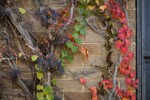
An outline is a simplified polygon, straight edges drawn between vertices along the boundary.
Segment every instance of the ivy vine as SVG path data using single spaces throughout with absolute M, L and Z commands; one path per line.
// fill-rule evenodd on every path
M 0 19 L 4 25 L 4 29 L 0 29 L 0 34 L 4 43 L 4 47 L 0 55 L 0 63 L 4 63 L 9 65 L 12 69 L 10 76 L 15 82 L 19 84 L 25 92 L 29 100 L 35 99 L 42 100 L 61 100 L 62 98 L 56 95 L 56 91 L 54 87 L 57 87 L 57 82 L 56 75 L 63 75 L 65 72 L 66 62 L 72 62 L 76 53 L 81 52 L 87 59 L 89 55 L 88 50 L 82 46 L 82 37 L 86 35 L 87 31 L 87 27 L 89 27 L 105 39 L 106 58 L 104 66 L 98 66 L 103 72 L 102 77 L 103 79 L 98 83 L 100 87 L 89 87 L 90 91 L 91 89 L 92 100 L 98 100 L 100 97 L 102 100 L 104 95 L 108 95 L 108 100 L 114 100 L 118 99 L 125 100 L 136 100 L 136 95 L 134 90 L 137 89 L 138 81 L 135 77 L 135 71 L 132 71 L 131 68 L 130 63 L 134 56 L 134 53 L 128 50 L 130 43 L 130 38 L 133 33 L 129 26 L 129 20 L 127 12 L 125 8 L 125 3 L 128 0 L 109 0 L 107 4 L 102 0 L 71 0 L 66 2 L 66 7 L 56 10 L 46 6 L 43 9 L 41 2 L 34 0 L 35 4 L 35 10 L 34 17 L 42 24 L 40 25 L 47 29 L 47 33 L 44 33 L 40 36 L 38 36 L 29 29 L 25 28 L 22 23 L 24 19 L 19 19 L 27 13 L 26 9 L 21 7 L 16 9 L 12 9 L 6 6 L 11 3 L 6 0 L 0 0 Z M 28 87 L 23 81 L 22 77 L 16 63 L 17 59 L 22 59 L 30 63 L 33 72 L 35 77 L 32 86 L 34 91 L 31 91 Z M 116 78 L 118 71 L 126 77 L 125 82 L 127 86 L 127 90 L 123 90 L 118 87 L 117 80 Z M 114 63 L 112 59 L 114 45 L 119 50 L 120 54 L 118 58 L 118 61 Z M 12 32 L 18 47 L 19 53 L 15 51 L 15 50 L 11 44 L 12 37 L 7 32 Z M 25 52 L 21 44 L 22 39 L 29 51 L 30 52 Z M 80 78 L 80 83 L 86 85 L 86 78 Z M 115 22 L 120 26 L 117 28 L 113 27 Z M 69 32 L 66 30 L 70 30 L 73 29 L 73 32 Z M 46 76 L 47 78 L 46 83 L 45 80 Z M 6 76 L 4 77 L 11 78 Z

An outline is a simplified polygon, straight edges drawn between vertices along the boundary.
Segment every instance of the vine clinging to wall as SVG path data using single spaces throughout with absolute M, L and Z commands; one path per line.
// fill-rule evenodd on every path
M 46 33 L 42 35 L 45 35 L 36 38 L 36 34 L 33 33 L 27 29 L 23 27 L 22 20 L 18 20 L 18 16 L 26 14 L 27 12 L 24 8 L 12 9 L 5 6 L 9 4 L 7 1 L 2 0 L 0 6 L 1 7 L 0 14 L 4 24 L 5 24 L 5 30 L 1 30 L 1 35 L 5 46 L 2 52 L 1 57 L 1 63 L 8 63 L 12 69 L 11 76 L 23 89 L 27 95 L 28 99 L 34 99 L 36 98 L 40 100 L 42 99 L 51 100 L 55 99 L 60 100 L 61 98 L 55 94 L 55 89 L 56 83 L 55 74 L 63 75 L 65 71 L 64 72 L 65 62 L 73 62 L 73 57 L 79 50 L 87 59 L 89 54 L 87 49 L 81 45 L 82 43 L 82 36 L 86 35 L 87 28 L 86 30 L 87 25 L 92 29 L 103 37 L 106 41 L 105 46 L 107 56 L 105 60 L 106 61 L 105 65 L 102 69 L 106 71 L 102 75 L 102 80 L 99 84 L 99 88 L 94 87 L 90 87 L 92 95 L 92 100 L 98 100 L 99 96 L 103 99 L 103 95 L 108 94 L 108 99 L 111 100 L 115 99 L 130 100 L 135 100 L 136 96 L 134 90 L 137 88 L 138 80 L 135 80 L 135 71 L 131 70 L 130 62 L 133 58 L 134 54 L 128 50 L 130 44 L 129 40 L 133 33 L 128 24 L 129 21 L 127 12 L 123 3 L 127 0 L 109 0 L 108 3 L 104 3 L 103 0 L 72 0 L 65 2 L 67 5 L 66 7 L 59 10 L 55 10 L 49 7 L 41 8 L 39 2 L 35 0 L 36 8 L 35 14 L 36 19 L 40 21 L 43 27 L 44 27 L 49 31 Z M 33 83 L 34 84 L 33 89 L 35 91 L 30 91 L 24 82 L 17 67 L 16 60 L 22 57 L 27 61 L 32 60 L 31 64 L 36 68 L 32 69 L 35 76 Z M 117 87 L 117 81 L 116 79 L 118 71 L 126 77 L 125 81 L 127 85 L 127 90 L 123 90 Z M 12 37 L 8 35 L 8 26 L 16 39 L 18 47 L 20 53 L 14 51 L 10 43 L 10 37 Z M 116 47 L 120 51 L 120 55 L 116 63 L 112 63 L 113 45 L 114 43 Z M 22 47 L 20 40 L 24 40 L 25 44 L 31 52 L 25 52 Z M 114 28 L 113 22 L 117 22 L 120 26 L 118 29 Z M 86 81 L 84 78 L 80 78 L 80 83 L 86 85 Z M 65 33 L 73 27 L 74 31 L 71 33 Z M 59 46 L 62 50 L 57 54 L 56 52 Z M 44 76 L 48 76 L 46 84 L 44 82 Z M 111 69 L 114 65 L 114 71 Z M 33 94 L 36 94 L 36 96 L 32 97 Z M 96 22 L 97 20 L 101 23 Z M 22 37 L 21 39 L 18 37 Z

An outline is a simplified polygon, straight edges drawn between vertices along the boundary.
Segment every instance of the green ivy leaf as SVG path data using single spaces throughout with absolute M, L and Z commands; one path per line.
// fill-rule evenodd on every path
M 85 11 L 85 17 L 87 17 L 91 15 L 92 15 L 92 11 L 91 11 L 87 9 Z
M 86 33 L 86 27 L 82 27 L 80 30 L 80 34 L 85 35 Z
M 36 88 L 38 90 L 43 90 L 43 85 L 37 85 Z
M 56 78 L 53 78 L 51 81 L 52 84 L 55 85 L 57 84 L 57 82 Z
M 68 55 L 67 51 L 63 50 L 61 52 L 61 56 L 64 58 L 68 56 Z
M 38 79 L 41 80 L 43 77 L 43 73 L 41 72 L 37 72 L 36 74 Z
M 75 41 L 77 44 L 81 44 L 82 43 L 82 39 L 80 38 L 76 38 Z
M 80 15 L 84 14 L 84 11 L 86 11 L 82 8 L 78 8 L 78 12 Z
M 78 47 L 77 46 L 73 46 L 71 49 L 71 50 L 73 53 L 77 53 L 78 51 Z
M 71 62 L 73 61 L 73 56 L 72 55 L 68 55 L 67 58 L 68 61 Z
M 37 91 L 36 96 L 38 99 L 39 100 L 39 99 L 42 100 L 40 99 L 44 98 L 44 93 L 42 92 L 38 92 Z
M 44 94 L 49 95 L 47 94 L 52 93 L 52 87 L 48 86 L 43 89 Z
M 80 17 L 76 17 L 76 21 L 79 22 L 83 21 L 82 20 L 82 18 Z
M 81 25 L 75 25 L 74 27 L 76 31 L 80 31 Z
M 37 55 L 33 55 L 31 58 L 33 62 L 37 60 L 38 56 Z
M 54 100 L 54 95 L 50 94 L 46 96 L 46 99 L 49 100 Z
M 20 7 L 19 10 L 19 11 L 21 14 L 25 14 L 26 12 L 26 10 L 25 9 Z
M 35 68 L 38 72 L 40 70 L 37 64 L 35 64 Z
M 73 45 L 69 40 L 66 44 L 66 45 L 68 48 L 72 48 L 73 46 Z
M 72 35 L 74 39 L 79 37 L 79 34 L 76 32 Z
M 80 24 L 83 26 L 86 26 L 87 24 L 86 20 L 82 20 L 81 22 L 80 20 Z

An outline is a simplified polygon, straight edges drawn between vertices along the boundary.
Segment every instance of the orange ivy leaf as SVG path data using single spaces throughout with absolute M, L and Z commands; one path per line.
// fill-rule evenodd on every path
M 127 98 L 122 98 L 122 100 L 130 100 Z
M 88 49 L 84 47 L 80 47 L 80 51 L 84 56 L 88 58 L 89 54 Z

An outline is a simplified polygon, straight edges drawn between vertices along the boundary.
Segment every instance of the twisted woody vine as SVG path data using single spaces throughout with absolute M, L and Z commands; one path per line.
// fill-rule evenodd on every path
M 35 7 L 34 13 L 31 14 L 35 19 L 41 23 L 41 26 L 46 28 L 47 32 L 40 35 L 33 33 L 31 27 L 25 27 L 24 23 L 24 16 L 31 12 L 22 7 L 18 8 L 12 8 L 8 6 L 12 4 L 15 5 L 14 1 L 4 0 L 0 0 L 0 18 L 2 27 L 0 30 L 0 34 L 2 42 L 3 47 L 0 54 L 0 64 L 7 64 L 10 66 L 11 70 L 8 75 L 0 74 L 0 80 L 2 80 L 2 77 L 9 78 L 13 79 L 23 90 L 26 94 L 27 100 L 31 100 L 35 99 L 40 100 L 63 100 L 60 96 L 56 95 L 56 92 L 60 90 L 57 86 L 57 81 L 56 76 L 65 74 L 66 63 L 72 63 L 75 54 L 79 52 L 84 55 L 87 60 L 89 56 L 87 47 L 82 46 L 82 37 L 86 36 L 88 26 L 95 32 L 105 39 L 105 44 L 104 46 L 107 54 L 104 67 L 93 65 L 94 67 L 98 67 L 102 72 L 102 80 L 98 83 L 99 87 L 94 86 L 88 88 L 91 92 L 92 100 L 104 100 L 104 96 L 107 95 L 107 100 L 136 100 L 136 90 L 138 85 L 138 81 L 136 78 L 136 72 L 132 69 L 130 64 L 134 57 L 134 53 L 131 51 L 129 51 L 130 41 L 133 32 L 129 26 L 129 21 L 128 14 L 126 8 L 126 2 L 129 0 L 109 0 L 105 4 L 103 0 L 67 0 L 61 3 L 66 5 L 63 8 L 56 10 L 48 6 L 43 4 L 44 0 L 32 0 Z M 30 81 L 26 80 L 21 76 L 21 72 L 18 68 L 17 61 L 21 60 L 27 63 L 31 68 L 31 73 L 33 73 L 33 81 L 29 85 Z M 117 77 L 118 72 L 119 73 L 125 76 L 126 89 L 124 90 L 119 87 L 118 88 Z M 113 48 L 115 47 L 119 52 L 118 60 L 114 63 L 112 60 Z M 79 82 L 84 85 L 87 83 L 85 78 L 79 77 Z M 13 47 L 13 40 L 16 44 L 17 50 Z M 115 28 L 113 23 L 119 24 L 117 28 Z M 5 87 L 0 83 L 1 91 Z M 66 30 L 73 30 L 71 33 Z M 33 26 L 31 25 L 27 23 L 27 26 Z M 2 69 L 0 72 L 4 73 Z

